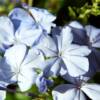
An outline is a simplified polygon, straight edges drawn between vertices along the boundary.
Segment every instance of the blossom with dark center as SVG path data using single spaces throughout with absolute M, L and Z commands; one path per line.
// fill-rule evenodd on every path
M 95 100 L 100 100 L 97 98 L 100 98 L 100 85 L 98 84 L 93 83 L 89 83 L 85 82 L 88 80 L 80 79 L 81 78 L 77 79 L 76 77 L 76 81 L 73 82 L 75 83 L 67 84 L 63 84 L 56 87 L 55 88 L 52 92 L 53 98 L 55 100 L 67 100 L 65 99 L 70 100 L 87 100 L 86 94 L 90 99 Z

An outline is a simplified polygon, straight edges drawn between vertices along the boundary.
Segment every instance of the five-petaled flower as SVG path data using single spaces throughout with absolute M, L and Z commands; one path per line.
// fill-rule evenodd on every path
M 61 35 L 54 35 L 53 38 L 52 38 L 48 36 L 44 38 L 44 39 L 39 46 L 39 48 L 43 53 L 46 58 L 48 59 L 45 61 L 49 64 L 46 65 L 47 67 L 46 71 L 49 67 L 50 73 L 50 74 L 55 75 L 53 76 L 58 75 L 59 75 L 60 70 L 63 69 L 61 70 L 66 70 L 66 74 L 68 72 L 70 75 L 75 77 L 86 73 L 87 72 L 88 72 L 89 67 L 89 63 L 87 58 L 85 57 L 88 56 L 90 54 L 91 50 L 86 46 L 81 46 L 76 44 L 72 44 L 73 38 L 73 34 L 72 36 L 71 29 L 67 26 L 63 28 L 60 34 Z

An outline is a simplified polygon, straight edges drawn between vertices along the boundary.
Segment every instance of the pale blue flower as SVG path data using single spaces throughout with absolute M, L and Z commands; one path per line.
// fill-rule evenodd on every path
M 0 19 L 0 50 L 4 51 L 11 46 L 15 44 L 25 44 L 27 46 L 31 46 L 37 42 L 41 36 L 42 32 L 41 28 L 36 26 L 34 23 L 34 25 L 32 24 L 28 24 L 22 23 L 15 32 L 14 26 L 12 22 L 9 18 L 5 16 L 1 16 Z
M 95 100 L 99 100 L 100 96 L 100 85 L 99 84 L 91 83 L 86 83 L 86 80 L 82 79 L 84 80 L 80 79 L 78 80 L 76 79 L 75 83 L 69 84 L 63 84 L 58 86 L 52 91 L 53 99 L 56 100 L 66 100 L 67 97 L 67 100 L 87 100 L 86 94 L 90 99 Z
M 75 44 L 71 44 L 73 40 L 73 37 L 71 33 L 71 29 L 67 26 L 63 28 L 60 34 L 61 35 L 54 35 L 54 37 L 52 38 L 48 36 L 45 37 L 41 42 L 39 46 L 40 49 L 43 53 L 46 59 L 47 66 L 45 70 L 48 73 L 46 74 L 55 75 L 53 76 L 59 75 L 59 71 L 62 69 L 66 71 L 65 73 L 67 73 L 67 72 L 72 76 L 76 76 L 84 74 L 89 70 L 89 64 L 88 59 L 84 56 L 88 56 L 89 55 L 91 51 L 87 48 L 89 47 L 84 46 L 80 46 Z
M 39 92 L 43 93 L 47 92 L 48 88 L 49 87 L 53 85 L 53 81 L 48 79 L 49 78 L 45 77 L 44 73 L 42 71 L 38 76 L 36 80 L 36 86 L 38 87 L 39 91 Z
M 43 76 L 44 75 L 39 75 L 36 80 L 36 86 L 38 87 L 39 91 L 39 92 L 43 92 L 43 93 L 47 91 L 47 87 L 46 80 Z
M 98 70 L 98 67 L 100 70 L 99 64 L 100 66 L 100 52 L 95 48 L 100 48 L 100 29 L 95 27 L 91 25 L 86 25 L 85 27 L 80 24 L 80 23 L 76 21 L 72 21 L 74 22 L 69 23 L 69 28 L 70 26 L 74 37 L 73 42 L 79 44 L 83 45 L 87 45 L 92 51 L 92 52 L 89 58 L 91 66 L 90 64 L 90 68 L 92 68 L 92 70 Z M 96 63 L 95 64 L 94 66 L 92 62 Z
M 34 7 L 28 7 L 27 10 L 22 9 L 20 8 L 16 8 L 10 12 L 9 16 L 15 23 L 15 25 L 17 21 L 18 22 L 19 20 L 19 24 L 21 22 L 30 23 L 34 23 L 34 22 L 38 25 L 36 26 L 41 26 L 42 30 L 46 32 L 46 33 L 50 33 L 51 29 L 51 27 L 54 27 L 56 25 L 52 22 L 57 18 L 55 16 L 50 13 L 45 9 L 38 8 Z
M 6 72 L 3 72 L 7 74 L 3 74 L 7 76 L 5 77 L 8 77 L 6 81 L 8 80 L 8 83 L 10 80 L 11 84 L 13 82 L 17 82 L 19 87 L 20 87 L 21 91 L 25 91 L 29 89 L 32 85 L 33 84 L 35 84 L 36 76 L 37 78 L 37 73 L 35 72 L 35 68 L 38 68 L 39 62 L 43 61 L 39 59 L 41 59 L 44 57 L 37 51 L 32 49 L 31 48 L 28 52 L 26 46 L 24 45 L 16 45 L 12 47 L 7 50 L 6 51 L 4 57 L 5 57 L 5 61 L 7 64 L 6 66 L 5 63 L 3 64 L 2 65 L 5 70 L 2 70 Z M 38 64 L 37 62 L 38 60 Z

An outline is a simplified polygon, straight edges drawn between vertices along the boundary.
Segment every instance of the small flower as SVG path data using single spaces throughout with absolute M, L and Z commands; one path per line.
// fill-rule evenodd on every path
M 92 51 L 92 52 L 89 58 L 90 62 L 91 66 L 92 69 L 93 67 L 93 70 L 97 70 L 98 72 L 98 68 L 100 71 L 100 66 L 99 68 L 100 62 L 100 52 L 95 48 L 100 48 L 100 29 L 95 27 L 91 25 L 87 25 L 84 27 L 78 22 L 76 21 L 74 21 L 70 23 L 69 26 L 69 28 L 70 26 L 74 37 L 73 42 L 79 44 L 83 45 L 87 45 Z M 96 62 L 95 65 L 94 67 L 92 63 L 91 65 L 92 62 Z
M 39 62 L 41 58 L 42 60 L 42 55 L 40 55 L 40 53 L 32 49 L 30 49 L 27 53 L 27 49 L 25 45 L 16 45 L 10 48 L 6 51 L 4 56 L 5 58 L 5 63 L 7 63 L 7 65 L 4 64 L 3 66 L 5 70 L 4 71 L 6 70 L 5 75 L 8 75 L 6 76 L 10 78 L 7 79 L 9 83 L 10 80 L 11 83 L 16 82 L 17 82 L 19 87 L 20 87 L 21 91 L 25 91 L 29 89 L 32 85 L 33 83 L 34 85 L 37 75 L 37 74 L 34 69 L 35 68 L 37 67 L 36 64 L 38 60 Z M 40 63 L 37 64 L 38 65 Z
M 54 37 L 52 38 L 48 36 L 44 38 L 44 40 L 40 43 L 39 47 L 40 49 L 43 53 L 46 59 L 47 65 L 47 69 L 46 67 L 47 74 L 54 75 L 54 76 L 59 75 L 59 71 L 62 69 L 66 70 L 66 72 L 67 72 L 72 76 L 76 76 L 84 74 L 88 71 L 89 67 L 88 59 L 85 56 L 89 55 L 91 51 L 87 48 L 89 47 L 84 46 L 80 46 L 75 44 L 71 44 L 73 39 L 73 36 L 72 36 L 70 28 L 66 26 L 66 27 L 63 28 L 60 34 L 61 35 L 54 35 Z
M 94 84 L 90 83 L 90 84 L 85 82 L 85 80 L 79 80 L 81 79 L 77 80 L 76 78 L 76 83 L 72 84 L 63 84 L 58 86 L 54 89 L 52 93 L 53 97 L 54 100 L 65 100 L 67 97 L 67 100 L 75 100 L 73 99 L 78 100 L 87 100 L 86 98 L 86 94 L 90 99 L 95 100 L 99 100 L 96 98 L 100 98 L 100 85 L 98 84 Z
M 42 33 L 42 32 L 41 28 L 36 26 L 37 25 L 28 24 L 26 25 L 25 23 L 21 24 L 19 28 L 16 30 L 15 31 L 14 26 L 12 22 L 8 17 L 4 16 L 0 17 L 0 50 L 3 51 L 4 51 L 11 46 L 15 44 L 25 44 L 27 46 L 31 46 L 36 43 L 39 39 Z
M 16 21 L 28 23 L 34 23 L 34 22 L 38 25 L 36 26 L 41 26 L 42 30 L 45 31 L 47 32 L 45 33 L 50 33 L 52 25 L 54 28 L 55 24 L 53 24 L 53 22 L 56 18 L 56 17 L 47 11 L 47 10 L 34 7 L 27 7 L 27 10 L 29 11 L 26 11 L 20 8 L 16 8 L 10 12 L 10 15 L 9 13 L 10 18 L 16 22 Z
M 53 81 L 46 78 L 44 74 L 43 73 L 43 72 L 39 74 L 36 80 L 36 86 L 38 87 L 39 91 L 39 92 L 44 93 L 47 91 L 49 85 L 50 87 L 53 83 Z
M 43 73 L 43 72 L 39 74 L 36 80 L 36 86 L 38 87 L 39 91 L 39 92 L 44 93 L 47 91 L 49 85 L 50 87 L 53 83 L 52 80 L 47 79 Z
M 43 93 L 47 91 L 47 87 L 46 80 L 43 76 L 40 75 L 37 77 L 36 84 L 39 90 L 39 92 Z

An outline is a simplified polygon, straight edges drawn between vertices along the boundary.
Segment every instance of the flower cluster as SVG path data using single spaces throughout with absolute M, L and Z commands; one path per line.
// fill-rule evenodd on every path
M 79 22 L 75 21 L 73 21 L 63 27 L 59 27 L 54 23 L 53 22 L 55 21 L 56 17 L 44 9 L 33 7 L 24 7 L 23 9 L 21 8 L 16 8 L 11 11 L 8 16 L 0 16 L 0 51 L 1 55 L 0 60 L 0 100 L 4 100 L 6 98 L 6 94 L 7 86 L 11 84 L 17 84 L 22 92 L 24 92 L 30 89 L 32 85 L 36 85 L 39 91 L 39 92 L 44 93 L 48 90 L 49 86 L 54 86 L 52 85 L 56 82 L 52 79 L 59 77 L 59 76 L 63 78 L 65 80 L 69 82 L 69 84 L 65 83 L 55 87 L 52 91 L 52 95 L 54 100 L 86 100 L 87 96 L 91 99 L 95 100 L 99 100 L 100 96 L 100 84 L 88 83 L 87 82 L 95 73 L 100 71 L 100 50 L 99 52 L 100 44 L 100 29 L 96 28 L 95 27 L 90 25 L 82 26 Z

